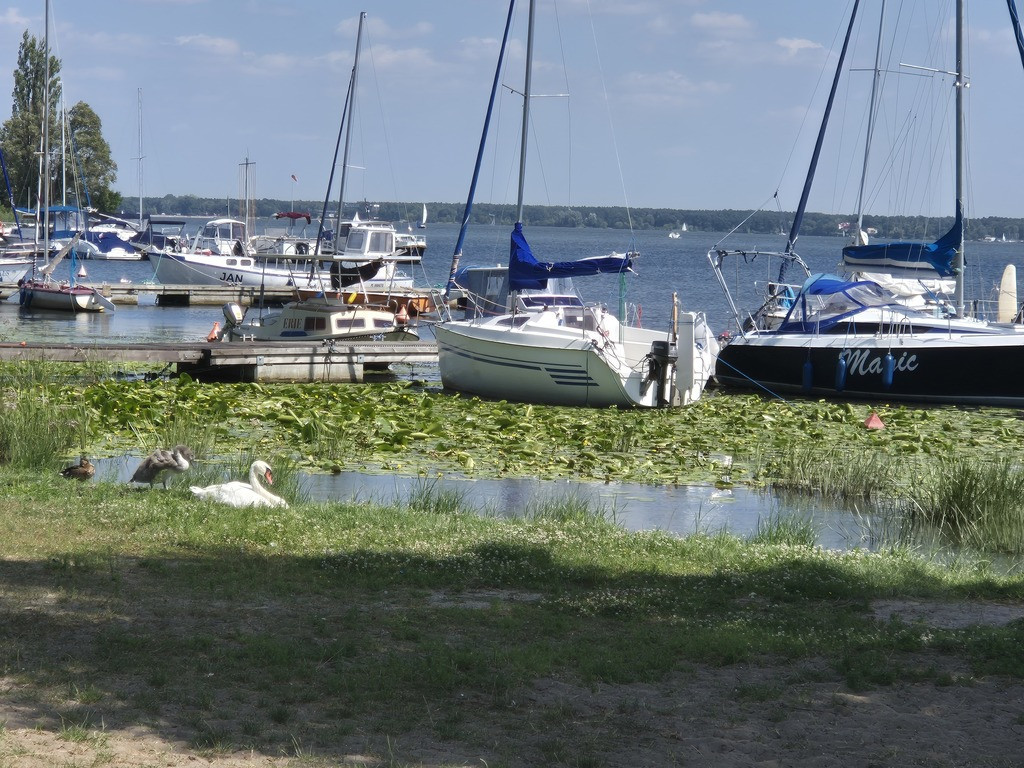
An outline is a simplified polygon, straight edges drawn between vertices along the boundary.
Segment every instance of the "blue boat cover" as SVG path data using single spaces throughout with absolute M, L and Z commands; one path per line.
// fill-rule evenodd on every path
M 859 246 L 851 245 L 843 248 L 843 264 L 857 269 L 883 271 L 889 269 L 933 270 L 940 277 L 954 277 L 953 259 L 962 241 L 963 218 L 959 209 L 952 229 L 933 243 L 895 242 L 864 245 Z
M 593 257 L 567 262 L 543 263 L 536 260 L 523 234 L 521 222 L 517 222 L 511 235 L 511 243 L 509 267 L 509 291 L 546 289 L 548 278 L 589 276 L 601 273 L 621 273 L 630 269 L 633 260 L 628 256 Z
M 838 323 L 869 308 L 896 304 L 896 299 L 878 284 L 872 281 L 849 281 L 830 274 L 816 274 L 809 277 L 802 286 L 784 320 L 775 331 L 780 334 L 795 333 L 823 333 Z M 913 312 L 903 307 L 904 311 Z

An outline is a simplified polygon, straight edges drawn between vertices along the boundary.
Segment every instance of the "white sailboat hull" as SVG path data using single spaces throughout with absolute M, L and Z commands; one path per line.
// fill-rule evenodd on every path
M 683 405 L 699 399 L 714 367 L 714 340 L 708 334 L 698 342 L 694 333 L 705 326 L 696 314 L 682 313 L 678 343 L 678 360 L 661 375 L 650 359 L 655 342 L 669 342 L 669 333 L 623 326 L 624 339 L 618 342 L 594 330 L 547 324 L 537 315 L 517 326 L 511 315 L 482 321 L 449 321 L 435 327 L 442 383 L 449 389 L 488 398 L 542 404 L 599 407 L 656 407 L 662 405 Z

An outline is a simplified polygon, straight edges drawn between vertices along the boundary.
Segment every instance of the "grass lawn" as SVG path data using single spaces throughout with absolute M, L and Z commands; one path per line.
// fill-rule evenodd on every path
M 675 538 L 661 533 L 628 533 L 573 503 L 554 504 L 524 520 L 485 519 L 455 496 L 425 490 L 405 506 L 293 503 L 289 509 L 236 509 L 193 499 L 181 477 L 166 492 L 3 471 L 0 507 L 0 766 L 189 765 L 590 766 L 748 764 L 834 754 L 847 765 L 1013 765 L 1024 730 L 1024 579 L 978 560 L 926 558 L 908 550 L 831 552 L 788 540 L 776 528 L 746 542 L 724 534 Z M 944 748 L 945 762 L 927 756 Z

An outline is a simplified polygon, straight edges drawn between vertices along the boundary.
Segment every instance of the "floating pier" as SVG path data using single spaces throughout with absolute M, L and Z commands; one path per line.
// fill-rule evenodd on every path
M 83 279 L 79 284 L 93 288 L 115 304 L 128 305 L 138 305 L 140 296 L 152 296 L 158 306 L 222 305 L 231 302 L 246 306 L 263 302 L 267 304 L 279 304 L 296 299 L 297 295 L 294 289 L 272 289 L 249 286 L 177 285 L 154 283 L 94 283 Z M 6 298 L 19 292 L 17 284 L 0 284 L 0 298 Z
M 148 343 L 123 344 L 103 343 L 74 345 L 26 342 L 0 342 L 0 361 L 44 361 L 74 363 L 103 362 L 115 365 L 130 363 L 147 363 L 173 366 L 176 373 L 185 373 L 200 381 L 287 382 L 362 382 L 366 371 L 383 371 L 395 363 L 434 365 L 437 360 L 437 347 L 433 341 L 336 343 L 268 343 L 244 342 Z

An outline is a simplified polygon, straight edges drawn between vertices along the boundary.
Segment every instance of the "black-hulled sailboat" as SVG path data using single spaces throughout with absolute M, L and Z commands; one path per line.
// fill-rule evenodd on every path
M 849 399 L 1008 406 L 1024 406 L 1024 326 L 964 316 L 964 141 L 963 0 L 956 2 L 956 71 L 951 73 L 956 91 L 955 220 L 951 229 L 933 243 L 866 243 L 858 230 L 858 241 L 843 248 L 842 275 L 812 274 L 794 249 L 860 1 L 853 8 L 811 164 L 784 253 L 762 254 L 781 259 L 778 280 L 767 283 L 761 307 L 743 316 L 731 296 L 723 267 L 733 257 L 750 259 L 752 253 L 713 248 L 707 255 L 729 302 L 737 329 L 720 351 L 715 376 L 720 384 L 780 394 Z M 799 284 L 787 284 L 786 273 L 792 267 L 803 269 L 805 279 Z M 930 281 L 951 281 L 953 295 L 944 299 Z

